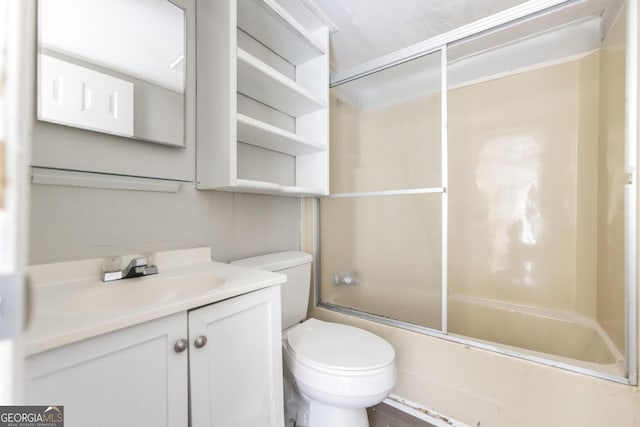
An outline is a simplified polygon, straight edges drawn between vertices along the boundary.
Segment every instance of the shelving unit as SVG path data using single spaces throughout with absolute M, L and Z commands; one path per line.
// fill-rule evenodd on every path
M 237 118 L 237 140 L 243 142 L 274 151 L 294 156 L 298 156 L 326 151 L 326 146 L 315 142 L 311 140 L 279 128 L 244 115 L 238 113 Z
M 274 0 L 253 0 L 249 1 L 237 1 L 237 26 L 242 28 L 277 54 L 293 65 L 300 65 L 316 57 L 327 53 L 327 46 L 310 33 L 280 6 Z
M 238 47 L 237 60 L 237 84 L 240 91 L 247 96 L 293 117 L 297 117 L 326 108 L 326 101 L 314 94 L 309 90 L 275 70 Z
M 305 28 L 291 15 L 273 0 L 225 0 L 198 3 L 198 53 L 197 166 L 198 188 L 240 192 L 294 196 L 327 195 L 329 191 L 328 102 L 329 95 L 328 30 L 322 26 L 312 29 Z
M 243 179 L 238 179 L 238 192 L 246 192 L 262 194 L 282 195 L 299 196 L 311 196 L 319 194 L 322 190 L 318 189 L 306 188 L 298 186 L 286 186 L 268 182 Z

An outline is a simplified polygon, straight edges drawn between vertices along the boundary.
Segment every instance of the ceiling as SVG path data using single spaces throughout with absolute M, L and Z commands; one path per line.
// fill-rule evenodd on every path
M 344 70 L 389 53 L 446 32 L 507 9 L 528 2 L 524 0 L 347 0 L 314 0 L 314 2 L 335 25 L 339 29 L 331 34 L 331 65 L 334 72 Z

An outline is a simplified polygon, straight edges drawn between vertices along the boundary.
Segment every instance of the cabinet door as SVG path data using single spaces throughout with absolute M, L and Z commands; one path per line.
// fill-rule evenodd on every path
M 284 426 L 282 382 L 281 324 L 280 317 L 280 287 L 275 286 L 247 294 L 189 312 L 191 411 L 192 427 L 218 426 L 231 427 L 248 427 L 275 426 L 280 427 Z M 199 349 L 193 344 L 200 335 L 207 337 L 207 344 Z
M 31 356 L 26 359 L 27 381 L 26 390 L 27 404 L 64 405 L 66 427 L 159 426 L 176 427 L 188 425 L 188 352 L 176 353 L 174 347 L 176 340 L 186 337 L 187 314 L 183 312 Z

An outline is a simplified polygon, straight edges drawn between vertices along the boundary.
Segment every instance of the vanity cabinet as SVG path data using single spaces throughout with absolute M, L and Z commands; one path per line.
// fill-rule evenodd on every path
M 183 312 L 27 357 L 26 362 L 26 402 L 30 404 L 53 405 L 64 405 L 65 425 L 69 427 L 99 426 L 110 427 L 115 425 L 128 426 L 186 426 L 188 421 L 188 352 L 176 353 L 173 348 L 176 341 L 186 337 L 187 313 Z
M 312 195 L 327 195 L 329 191 L 329 111 L 329 50 L 328 29 L 323 25 L 313 28 L 306 28 L 274 0 L 231 0 L 209 1 L 198 1 L 197 54 L 198 87 L 197 106 L 197 172 L 198 188 L 243 192 L 297 196 Z
M 279 287 L 272 287 L 189 312 L 190 362 L 191 422 L 193 427 L 223 426 L 227 427 L 266 426 L 282 427 L 284 423 L 283 405 L 280 300 Z M 206 337 L 206 345 L 199 347 L 195 345 L 201 338 Z
M 283 426 L 280 296 L 279 286 L 273 286 L 185 312 L 178 313 L 27 357 L 26 364 L 27 379 L 26 396 L 28 404 L 64 405 L 66 426 L 193 426 Z

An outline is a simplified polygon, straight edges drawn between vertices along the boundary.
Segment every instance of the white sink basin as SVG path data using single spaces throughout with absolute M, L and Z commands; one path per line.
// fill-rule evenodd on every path
M 191 309 L 211 304 L 285 282 L 286 277 L 279 274 L 212 261 L 210 247 L 153 253 L 153 260 L 160 270 L 159 274 L 104 283 L 100 279 L 104 259 L 99 258 L 30 266 L 28 270 L 32 286 L 32 315 L 31 323 L 25 335 L 25 354 L 31 355 L 159 318 L 186 312 Z
M 70 314 L 97 314 L 105 312 L 111 312 L 161 304 L 198 294 L 205 293 L 224 284 L 226 279 L 215 276 L 203 275 L 201 276 L 175 276 L 171 277 L 153 276 L 121 280 L 116 282 L 103 283 L 77 293 L 64 301 L 59 308 L 61 313 Z

